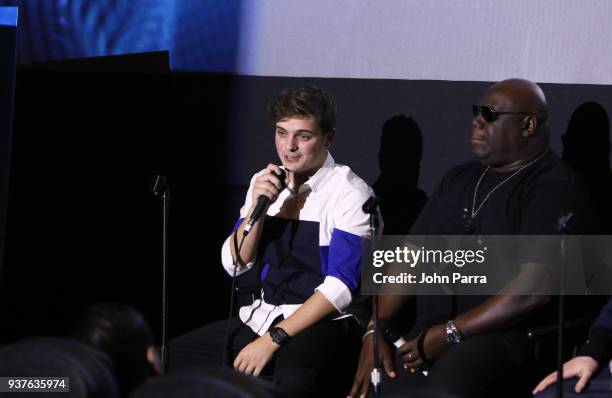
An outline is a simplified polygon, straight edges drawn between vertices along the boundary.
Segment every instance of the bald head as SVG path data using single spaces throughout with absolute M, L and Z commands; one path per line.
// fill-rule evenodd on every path
M 546 98 L 541 88 L 536 84 L 527 80 L 519 79 L 508 79 L 492 85 L 487 90 L 479 102 L 480 112 L 474 116 L 472 123 L 472 151 L 482 162 L 500 171 L 512 170 L 536 157 L 548 147 L 549 133 L 546 123 L 547 115 Z M 482 115 L 482 109 L 489 109 L 488 114 Z
M 538 120 L 539 125 L 544 125 L 548 116 L 546 97 L 539 85 L 528 80 L 522 79 L 515 78 L 502 81 L 492 85 L 486 93 L 495 92 L 505 96 L 514 110 L 534 114 Z

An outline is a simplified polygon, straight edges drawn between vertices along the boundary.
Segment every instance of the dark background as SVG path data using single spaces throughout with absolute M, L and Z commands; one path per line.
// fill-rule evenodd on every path
M 53 63 L 18 69 L 15 104 L 15 116 L 4 279 L 0 306 L 1 338 L 4 342 L 35 334 L 65 334 L 77 316 L 87 306 L 101 300 L 121 301 L 134 305 L 148 317 L 159 337 L 161 318 L 161 201 L 149 192 L 149 184 L 154 174 L 167 174 L 172 188 L 169 288 L 170 307 L 169 328 L 170 338 L 207 322 L 227 316 L 229 280 L 220 266 L 220 247 L 237 216 L 250 176 L 270 162 L 277 161 L 264 107 L 268 99 L 284 87 L 313 83 L 332 91 L 339 104 L 338 135 L 332 150 L 337 162 L 346 163 L 371 184 L 378 174 L 377 154 L 383 122 L 397 114 L 412 115 L 424 133 L 424 152 L 420 183 L 429 193 L 450 166 L 469 159 L 470 104 L 477 101 L 490 82 L 419 81 L 254 77 L 225 74 L 166 72 L 163 61 L 150 63 L 148 67 L 134 67 L 137 58 L 98 62 L 107 66 L 99 69 L 90 59 L 85 70 L 76 63 Z M 610 109 L 612 102 L 609 86 L 543 84 L 550 106 L 554 149 L 560 154 L 560 138 L 575 107 L 591 99 Z
M 16 58 L 16 9 L 10 8 L 0 7 L 0 294 L 2 289 L 3 261 L 6 242 L 5 238 L 6 228 L 6 208 L 7 204 L 10 172 L 9 171 L 13 120 L 14 100 L 14 89 Z
M 223 225 L 223 210 L 226 202 L 219 171 L 223 156 L 226 103 L 231 76 L 154 73 L 90 72 L 22 69 L 18 71 L 11 186 L 9 201 L 8 235 L 2 308 L 3 338 L 9 340 L 31 334 L 67 332 L 76 317 L 86 306 L 101 300 L 115 300 L 129 303 L 142 310 L 154 326 L 159 326 L 161 301 L 161 201 L 149 191 L 150 180 L 157 173 L 167 174 L 172 188 L 170 286 L 170 333 L 175 334 L 200 322 L 221 317 L 227 310 L 224 299 L 220 300 L 218 295 L 229 290 L 218 261 L 220 245 L 228 228 Z

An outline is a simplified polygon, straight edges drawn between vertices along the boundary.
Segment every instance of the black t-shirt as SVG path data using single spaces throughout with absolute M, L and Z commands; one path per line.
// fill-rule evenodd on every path
M 583 201 L 582 189 L 577 182 L 575 173 L 550 150 L 540 159 L 509 179 L 495 190 L 483 204 L 483 200 L 492 189 L 512 175 L 516 171 L 501 173 L 488 169 L 484 175 L 478 189 L 475 202 L 475 209 L 482 205 L 476 216 L 473 227 L 473 234 L 494 235 L 527 235 L 531 234 L 546 235 L 558 234 L 557 225 L 559 217 L 571 211 L 575 214 L 568 225 L 569 233 L 575 234 L 583 231 L 585 220 L 585 216 L 582 211 L 577 211 Z M 478 162 L 469 162 L 451 169 L 443 179 L 412 228 L 410 234 L 417 235 L 437 234 L 456 235 L 465 233 L 465 215 L 469 216 L 471 212 L 476 184 L 487 167 Z
M 551 149 L 534 163 L 512 176 L 515 172 L 498 173 L 478 162 L 471 162 L 455 167 L 443 178 L 411 230 L 411 235 L 460 235 L 465 234 L 490 235 L 558 235 L 558 219 L 572 211 L 573 216 L 568 224 L 567 234 L 582 234 L 589 218 L 585 210 L 583 190 L 575 174 Z M 417 313 L 416 330 L 449 320 L 486 300 L 487 296 L 419 296 L 417 300 Z M 481 181 L 474 201 L 476 186 L 482 175 Z M 473 207 L 478 213 L 471 217 Z

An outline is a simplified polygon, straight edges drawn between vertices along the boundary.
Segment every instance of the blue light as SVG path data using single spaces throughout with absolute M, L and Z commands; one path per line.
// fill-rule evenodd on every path
M 53 60 L 158 51 L 169 51 L 171 69 L 179 70 L 234 72 L 239 42 L 241 0 L 111 0 L 42 0 L 23 2 L 18 38 L 18 63 L 22 65 Z M 1 5 L 16 0 L 0 0 Z
M 0 7 L 0 26 L 12 26 L 16 27 L 18 18 L 18 7 Z

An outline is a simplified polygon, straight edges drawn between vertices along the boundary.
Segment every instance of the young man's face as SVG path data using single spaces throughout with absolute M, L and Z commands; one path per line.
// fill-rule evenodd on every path
M 312 175 L 322 166 L 325 160 L 327 152 L 333 138 L 333 131 L 327 134 L 323 134 L 313 117 L 303 118 L 296 118 L 292 117 L 283 119 L 277 122 L 275 126 L 275 143 L 278 155 L 283 165 L 287 171 L 299 174 L 305 174 Z

